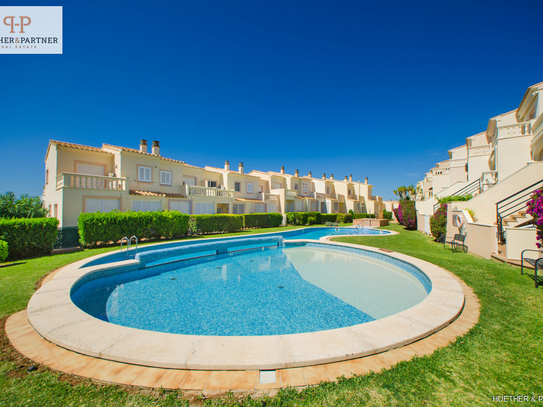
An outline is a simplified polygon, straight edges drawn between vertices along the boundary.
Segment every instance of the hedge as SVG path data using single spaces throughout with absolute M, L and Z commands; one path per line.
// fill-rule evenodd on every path
M 139 240 L 143 238 L 147 239 L 164 237 L 166 238 L 177 237 L 185 235 L 188 229 L 189 215 L 174 211 L 132 212 L 134 211 L 122 212 L 115 211 L 106 213 L 83 213 L 78 216 L 78 225 L 81 244 L 94 245 L 99 242 L 103 244 L 120 241 L 123 237 L 136 236 Z
M 214 214 L 212 215 L 191 215 L 189 222 L 189 231 L 193 234 L 220 233 L 223 232 L 233 232 L 243 229 L 244 221 L 243 215 Z
M 0 240 L 0 262 L 2 262 L 6 260 L 8 256 L 8 243 L 2 240 Z
M 430 219 L 430 227 L 432 235 L 437 242 L 441 235 L 446 235 L 447 215 L 447 203 L 442 203 Z
M 353 218 L 352 214 L 348 213 L 347 214 L 343 214 L 339 213 L 341 214 L 337 214 L 337 218 L 336 222 L 343 223 L 352 223 L 353 219 Z
M 253 213 L 251 214 L 243 214 L 244 224 L 244 228 L 253 228 L 276 227 L 282 224 L 283 216 L 279 213 Z
M 321 223 L 332 222 L 337 222 L 338 214 L 321 214 Z
M 354 214 L 353 219 L 358 219 L 371 218 L 375 218 L 375 214 L 361 213 L 357 213 L 359 214 Z
M 292 225 L 298 225 L 317 224 L 322 224 L 322 214 L 318 212 L 287 212 L 287 224 Z M 312 223 L 309 223 L 311 218 Z
M 52 251 L 53 244 L 56 238 L 58 226 L 58 220 L 55 218 L 31 218 L 27 219 L 0 219 L 0 238 L 7 243 L 9 250 L 9 254 L 8 259 L 11 260 L 26 257 L 48 254 Z
M 385 219 L 392 220 L 393 214 L 392 212 L 385 210 L 383 210 L 383 218 Z

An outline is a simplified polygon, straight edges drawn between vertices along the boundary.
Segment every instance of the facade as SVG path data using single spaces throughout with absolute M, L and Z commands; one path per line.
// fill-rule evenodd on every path
M 297 169 L 294 174 L 287 174 L 282 167 L 280 172 L 254 170 L 245 174 L 243 163 L 239 163 L 237 170 L 231 170 L 228 160 L 223 168 L 207 166 L 203 168 L 161 156 L 159 142 L 155 141 L 149 150 L 146 140 L 141 140 L 139 150 L 105 144 L 100 148 L 50 140 L 45 159 L 45 183 L 43 197 L 45 207 L 49 209 L 49 216 L 58 217 L 60 227 L 76 226 L 79 214 L 88 212 L 176 210 L 188 214 L 227 214 L 316 211 L 324 213 L 347 213 L 350 209 L 357 213 L 378 213 L 384 209 L 383 198 L 372 196 L 372 186 L 367 183 L 367 177 L 364 183 L 353 181 L 351 176 L 339 181 L 331 177 L 313 178 L 311 173 L 301 177 Z
M 543 187 L 543 95 L 543 82 L 529 87 L 517 109 L 490 118 L 486 130 L 466 138 L 466 144 L 449 151 L 449 160 L 439 163 L 417 184 L 418 188 L 417 204 L 419 230 L 429 233 L 428 219 L 434 212 L 437 202 L 436 197 L 443 197 L 451 195 L 473 195 L 469 201 L 456 202 L 449 204 L 447 233 L 449 237 L 458 232 L 456 219 L 461 218 L 467 219 L 462 233 L 466 234 L 467 244 L 471 251 L 484 257 L 499 256 L 514 260 L 519 259 L 522 249 L 535 249 L 535 229 L 530 226 L 530 215 L 526 214 L 526 202 L 534 190 Z

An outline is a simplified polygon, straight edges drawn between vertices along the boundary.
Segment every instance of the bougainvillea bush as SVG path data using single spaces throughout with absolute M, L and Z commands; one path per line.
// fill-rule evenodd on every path
M 399 217 L 399 223 L 405 226 L 409 230 L 417 230 L 417 222 L 415 205 L 415 201 L 401 201 L 399 205 L 399 209 L 398 213 Z
M 539 248 L 543 247 L 543 188 L 535 191 L 527 203 L 527 213 L 531 215 L 534 219 L 537 229 L 537 241 L 536 246 Z
M 430 219 L 430 227 L 432 235 L 437 242 L 442 234 L 446 234 L 447 214 L 447 203 L 442 203 Z

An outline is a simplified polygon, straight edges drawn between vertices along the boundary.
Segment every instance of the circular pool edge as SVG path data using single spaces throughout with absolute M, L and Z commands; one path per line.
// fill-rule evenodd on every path
M 47 284 L 38 290 L 30 300 L 27 311 L 30 324 L 44 338 L 62 347 L 86 355 L 121 362 L 154 367 L 201 370 L 229 370 L 274 369 L 307 366 L 346 360 L 371 355 L 406 345 L 428 336 L 449 324 L 461 313 L 465 299 L 461 286 L 448 271 L 425 261 L 395 252 L 387 252 L 371 247 L 334 242 L 327 238 L 319 240 L 328 244 L 373 251 L 410 263 L 427 275 L 432 284 L 432 291 L 422 302 L 409 309 L 389 317 L 354 326 L 325 331 L 298 334 L 267 336 L 239 336 L 235 337 L 183 335 L 147 331 L 116 325 L 96 319 L 78 308 L 71 300 L 70 293 L 72 285 L 85 274 L 106 269 L 114 269 L 119 263 L 93 266 L 82 269 L 78 268 L 92 259 L 85 259 L 66 266 Z M 129 264 L 133 259 L 120 263 Z

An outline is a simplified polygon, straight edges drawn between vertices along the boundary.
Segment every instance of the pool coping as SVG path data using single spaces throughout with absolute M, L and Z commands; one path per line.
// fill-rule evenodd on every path
M 218 337 L 171 334 L 147 331 L 115 325 L 93 318 L 74 305 L 70 297 L 70 290 L 74 283 L 85 274 L 116 267 L 119 263 L 130 264 L 133 260 L 78 269 L 90 259 L 81 260 L 65 267 L 56 274 L 54 278 L 36 292 L 29 302 L 27 312 L 29 322 L 35 331 L 45 339 L 66 349 L 89 356 L 124 363 L 160 368 L 202 370 L 266 370 L 292 368 L 338 362 L 377 354 L 415 342 L 440 330 L 456 319 L 463 309 L 465 298 L 461 285 L 448 271 L 425 261 L 395 252 L 385 252 L 388 256 L 413 264 L 426 274 L 432 282 L 432 290 L 426 299 L 417 305 L 398 314 L 375 321 L 350 327 L 311 333 L 272 336 Z M 384 254 L 382 250 L 371 247 L 329 241 L 330 237 L 320 238 L 328 244 L 355 248 Z M 297 241 L 316 242 L 301 239 Z

